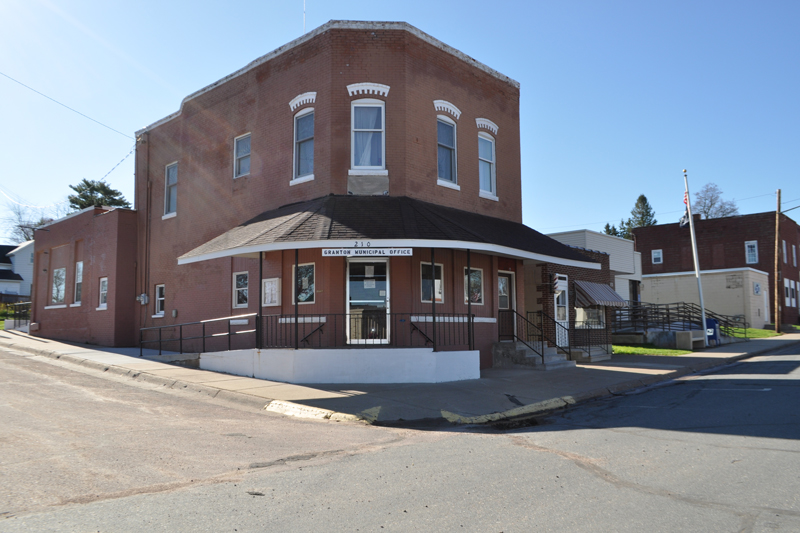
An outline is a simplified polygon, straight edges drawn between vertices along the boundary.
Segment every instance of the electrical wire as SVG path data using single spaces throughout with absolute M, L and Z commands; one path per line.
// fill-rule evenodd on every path
M 78 111 L 31 87 L 21 82 L 2 72 L 0 72 L 1 75 L 44 97 L 65 108 L 106 128 L 130 139 L 134 139 L 131 136 L 121 132 Z

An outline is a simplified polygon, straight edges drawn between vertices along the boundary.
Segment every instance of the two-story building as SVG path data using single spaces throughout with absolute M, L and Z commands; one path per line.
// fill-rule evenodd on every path
M 114 332 L 111 343 L 153 342 L 180 331 L 194 350 L 206 352 L 242 346 L 248 334 L 256 337 L 257 348 L 285 355 L 266 366 L 299 367 L 298 347 L 329 351 L 313 376 L 293 371 L 269 375 L 287 380 L 354 380 L 365 375 L 350 370 L 395 362 L 394 374 L 431 364 L 443 368 L 432 380 L 442 380 L 452 365 L 464 367 L 445 378 L 475 377 L 478 370 L 492 365 L 491 345 L 499 338 L 498 313 L 508 310 L 525 316 L 525 261 L 599 271 L 601 263 L 522 224 L 520 161 L 519 83 L 405 23 L 332 21 L 183 99 L 179 110 L 137 132 L 135 210 L 94 210 L 48 227 L 49 235 L 36 245 L 39 286 L 34 309 L 35 328 L 40 335 L 82 340 L 99 337 L 87 331 L 68 333 L 73 314 L 115 313 L 130 318 L 130 332 Z M 74 307 L 68 296 L 77 282 L 92 287 L 93 303 Z M 108 222 L 115 231 L 84 233 L 88 225 Z M 104 252 L 109 266 L 99 270 L 97 257 Z M 57 289 L 54 272 L 62 273 L 64 289 Z M 327 365 L 341 355 L 343 371 Z M 122 242 L 137 244 L 131 257 Z M 113 232 L 118 245 L 106 241 Z
M 761 328 L 774 320 L 776 217 L 775 212 L 767 212 L 712 219 L 702 219 L 695 214 L 695 230 L 705 306 L 715 312 L 727 315 L 742 315 L 752 327 Z M 642 301 L 653 303 L 669 303 L 681 301 L 700 303 L 694 269 L 690 231 L 675 223 L 637 228 L 633 230 L 637 250 L 643 254 Z M 800 287 L 800 269 L 797 256 L 800 245 L 800 228 L 794 220 L 782 214 L 780 224 L 780 234 L 777 238 L 781 324 L 798 324 L 798 303 L 797 292 Z

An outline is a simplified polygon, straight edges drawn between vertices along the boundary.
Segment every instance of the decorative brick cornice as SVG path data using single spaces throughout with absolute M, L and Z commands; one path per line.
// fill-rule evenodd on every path
M 443 111 L 448 113 L 455 117 L 456 119 L 460 119 L 461 112 L 456 106 L 449 102 L 444 100 L 434 100 L 433 102 L 434 106 L 437 111 Z
M 297 108 L 302 105 L 310 103 L 314 103 L 316 98 L 316 92 L 307 92 L 299 95 L 292 99 L 289 104 L 292 112 Z
M 377 95 L 387 97 L 390 89 L 388 85 L 367 82 L 365 83 L 359 83 L 348 85 L 347 89 L 350 96 L 363 95 Z
M 494 135 L 496 135 L 498 131 L 498 126 L 493 122 L 487 119 L 483 118 L 476 118 L 476 122 L 478 129 L 486 129 L 490 131 Z

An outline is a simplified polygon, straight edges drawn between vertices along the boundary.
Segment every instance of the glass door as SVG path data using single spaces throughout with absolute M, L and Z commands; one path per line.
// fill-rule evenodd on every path
M 348 342 L 352 344 L 387 344 L 390 338 L 389 323 L 389 292 L 388 259 L 349 259 L 348 264 L 347 310 L 347 330 Z

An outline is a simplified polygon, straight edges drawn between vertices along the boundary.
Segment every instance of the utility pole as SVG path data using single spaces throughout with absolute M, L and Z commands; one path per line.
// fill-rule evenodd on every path
M 777 189 L 777 203 L 775 229 L 774 258 L 774 312 L 775 332 L 781 333 L 781 321 L 782 317 L 781 310 L 781 289 L 780 284 L 781 280 L 780 271 L 780 260 L 779 256 L 780 250 L 780 225 L 781 203 L 781 189 Z

